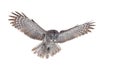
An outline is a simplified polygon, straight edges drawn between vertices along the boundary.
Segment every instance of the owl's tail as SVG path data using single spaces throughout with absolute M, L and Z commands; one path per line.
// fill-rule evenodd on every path
M 58 46 L 60 45 L 58 45 L 53 42 L 47 44 L 43 42 L 37 46 L 31 50 L 35 52 L 33 53 L 37 53 L 38 55 L 39 56 L 43 58 L 45 58 L 43 57 L 49 58 L 49 55 L 53 56 L 54 55 L 62 49 Z

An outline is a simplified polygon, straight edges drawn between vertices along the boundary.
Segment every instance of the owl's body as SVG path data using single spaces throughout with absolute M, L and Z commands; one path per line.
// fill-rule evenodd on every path
M 61 49 L 57 43 L 55 43 L 57 37 L 58 37 L 59 34 L 60 33 L 55 30 L 51 30 L 46 33 L 48 34 L 45 34 L 44 38 L 41 44 L 40 44 L 31 50 L 35 51 L 34 52 L 34 53 L 38 53 L 38 56 L 42 57 L 46 56 L 46 58 L 48 58 L 50 54 L 52 57 L 54 55 L 61 50 Z
M 74 27 L 67 30 L 63 30 L 59 32 L 56 30 L 52 30 L 46 31 L 41 27 L 33 20 L 30 20 L 25 14 L 16 12 L 11 14 L 13 14 L 13 15 L 9 17 L 13 18 L 8 20 L 10 20 L 12 25 L 16 28 L 20 30 L 30 37 L 30 38 L 40 40 L 42 40 L 42 43 L 37 46 L 31 50 L 35 51 L 33 52 L 38 54 L 38 56 L 43 57 L 44 57 L 48 58 L 50 54 L 52 56 L 54 55 L 61 50 L 61 49 L 58 44 L 58 43 L 62 43 L 75 38 L 79 36 L 83 35 L 89 32 L 91 32 L 90 29 L 94 29 L 91 27 L 95 25 L 92 24 L 95 22 L 88 22 L 81 25 L 74 26 Z

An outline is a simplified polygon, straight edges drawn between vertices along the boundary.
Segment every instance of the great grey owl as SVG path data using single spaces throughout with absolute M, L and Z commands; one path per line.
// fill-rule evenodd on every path
M 50 54 L 52 56 L 54 55 L 62 49 L 58 46 L 58 43 L 63 43 L 67 41 L 77 37 L 88 33 L 89 32 L 91 32 L 90 29 L 93 29 L 94 24 L 93 23 L 95 22 L 87 22 L 83 24 L 79 25 L 77 25 L 67 30 L 63 30 L 59 32 L 56 30 L 50 30 L 46 31 L 41 27 L 33 20 L 28 18 L 24 13 L 20 13 L 15 11 L 16 12 L 12 12 L 13 15 L 10 15 L 11 18 L 8 20 L 12 21 L 9 23 L 13 24 L 11 25 L 23 32 L 28 36 L 33 39 L 42 40 L 42 43 L 32 49 L 32 51 L 35 51 L 33 52 L 38 54 L 37 55 L 43 58 L 45 57 L 48 58 Z

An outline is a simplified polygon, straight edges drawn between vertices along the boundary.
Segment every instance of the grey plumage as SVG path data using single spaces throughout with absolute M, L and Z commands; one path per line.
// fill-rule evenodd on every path
M 38 56 L 43 57 L 44 57 L 48 58 L 50 54 L 52 56 L 54 55 L 62 49 L 58 46 L 57 42 L 58 43 L 62 43 L 75 38 L 82 35 L 87 34 L 89 32 L 91 32 L 90 29 L 93 29 L 94 24 L 93 23 L 95 22 L 88 22 L 81 25 L 74 26 L 74 27 L 67 30 L 63 30 L 59 32 L 56 30 L 51 30 L 47 31 L 45 30 L 41 27 L 33 20 L 29 19 L 24 13 L 15 12 L 15 13 L 12 12 L 13 15 L 9 16 L 12 18 L 8 20 L 12 21 L 10 23 L 16 28 L 23 32 L 28 36 L 33 39 L 42 40 L 42 43 L 37 46 L 31 50 L 35 51 L 33 52 L 38 54 Z
M 35 21 L 31 20 L 24 14 L 23 13 L 21 14 L 17 12 L 15 13 L 11 13 L 14 15 L 10 16 L 12 18 L 8 20 L 10 20 L 12 25 L 16 28 L 20 30 L 30 37 L 34 39 L 42 40 L 44 35 L 46 32 L 46 31 L 39 26 Z

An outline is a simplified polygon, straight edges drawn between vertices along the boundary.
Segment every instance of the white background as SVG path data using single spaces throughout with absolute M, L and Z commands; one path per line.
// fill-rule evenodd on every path
M 119 0 L 1 0 L 0 3 L 0 60 L 0 83 L 120 83 L 120 4 Z M 63 48 L 60 52 L 53 57 L 51 57 L 48 59 L 43 59 L 35 55 L 35 54 L 30 50 L 41 42 L 36 40 L 31 39 L 10 25 L 8 19 L 10 14 L 15 11 L 23 12 L 30 18 L 35 20 L 36 22 L 46 30 L 53 29 L 61 30 L 71 28 L 77 24 L 81 24 L 85 22 L 91 21 L 95 21 L 96 23 L 95 29 L 91 33 L 59 45 Z

